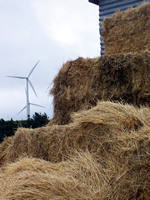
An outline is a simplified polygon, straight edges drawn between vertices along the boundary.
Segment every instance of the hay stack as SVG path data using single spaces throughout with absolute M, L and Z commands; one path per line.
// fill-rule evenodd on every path
M 53 123 L 60 124 L 66 124 L 72 121 L 70 116 L 72 112 L 76 112 L 80 110 L 86 110 L 96 105 L 98 100 L 102 100 L 123 101 L 135 105 L 143 105 L 150 104 L 150 52 L 144 52 L 139 54 L 114 55 L 110 56 L 104 56 L 99 58 L 93 59 L 86 59 L 80 58 L 74 61 L 67 62 L 61 69 L 54 81 L 54 85 L 50 93 L 54 95 L 54 116 Z
M 54 164 L 47 162 L 43 160 L 30 158 L 24 158 L 16 162 L 6 166 L 1 170 L 0 175 L 0 198 L 4 200 L 21 200 L 25 199 L 32 200 L 76 200 L 83 199 L 94 200 L 92 199 L 102 200 L 104 190 L 103 189 L 106 184 L 106 180 L 104 180 L 104 175 L 105 173 L 98 163 L 96 162 L 88 152 L 84 153 L 76 153 L 76 156 L 67 161 L 58 164 Z
M 150 3 L 144 3 L 144 4 L 136 8 L 130 8 L 123 12 L 121 11 L 117 12 L 112 16 L 114 17 L 107 18 L 104 20 L 103 27 L 102 37 L 104 41 L 105 45 L 105 51 L 107 55 L 110 54 L 127 53 L 136 52 L 140 52 L 144 50 L 150 50 Z
M 0 149 L 0 162 L 2 166 L 5 163 L 13 162 L 21 156 L 30 156 L 43 159 L 55 163 L 65 160 L 70 156 L 74 154 L 74 150 L 81 150 L 85 151 L 87 149 L 91 152 L 95 159 L 105 166 L 107 165 L 107 160 L 109 156 L 114 158 L 117 162 L 121 164 L 125 162 L 124 152 L 119 150 L 120 148 L 125 149 L 129 148 L 132 153 L 137 149 L 141 140 L 142 140 L 144 144 L 149 144 L 148 132 L 150 125 L 150 108 L 143 108 L 139 109 L 132 106 L 108 102 L 100 102 L 97 106 L 87 111 L 83 111 L 80 113 L 76 113 L 73 118 L 73 123 L 68 125 L 60 126 L 55 125 L 36 129 L 18 129 L 15 135 L 9 140 L 9 144 L 7 146 L 5 141 L 1 144 Z M 130 140 L 124 143 L 120 141 L 120 137 L 130 137 L 130 133 L 131 135 Z M 147 145 L 145 148 L 149 148 Z M 149 149 L 146 150 L 149 152 Z
M 0 158 L 3 165 L 26 155 L 38 158 L 42 158 L 57 163 L 49 165 L 47 162 L 41 161 L 36 167 L 33 160 L 29 165 L 22 162 L 16 170 L 12 170 L 11 166 L 15 166 L 16 164 L 11 164 L 1 168 L 1 178 L 3 182 L 0 181 L 0 186 L 2 193 L 10 200 L 20 198 L 38 199 L 35 193 L 41 192 L 39 199 L 49 198 L 48 194 L 54 195 L 52 199 L 76 199 L 131 200 L 131 199 L 142 200 L 149 200 L 150 194 L 150 108 L 138 108 L 128 105 L 123 105 L 118 103 L 104 102 L 99 102 L 97 106 L 87 111 L 83 111 L 73 115 L 73 123 L 68 125 L 60 126 L 45 127 L 33 130 L 29 129 L 19 129 L 10 142 L 9 138 L 9 145 L 2 143 L 1 147 L 3 152 L 0 151 Z M 83 156 L 76 155 L 75 151 L 83 152 Z M 94 173 L 91 165 L 97 167 Z M 9 188 L 7 191 L 3 188 L 8 184 Z M 31 167 L 33 172 L 26 170 Z M 12 186 L 9 186 L 8 182 L 12 182 Z M 98 180 L 92 179 L 93 175 Z M 33 188 L 31 191 L 25 188 Z M 73 162 L 77 160 L 78 165 Z M 14 180 L 17 180 L 14 187 Z M 77 180 L 79 176 L 82 180 Z M 20 196 L 21 194 L 30 196 Z M 55 196 L 56 193 L 61 196 Z M 2 146 L 5 145 L 6 149 Z M 77 165 L 80 169 L 76 168 Z M 89 152 L 87 157 L 87 152 Z

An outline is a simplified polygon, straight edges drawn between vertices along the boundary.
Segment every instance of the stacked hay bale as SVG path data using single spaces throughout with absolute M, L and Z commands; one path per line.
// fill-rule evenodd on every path
M 8 200 L 18 199 L 18 200 L 26 198 L 31 199 L 68 199 L 89 199 L 110 200 L 108 199 L 121 200 L 138 199 L 147 200 L 150 195 L 150 117 L 150 108 L 136 108 L 132 106 L 109 102 L 100 102 L 97 106 L 87 111 L 83 111 L 80 113 L 76 113 L 73 117 L 73 123 L 68 125 L 62 126 L 44 127 L 40 129 L 31 130 L 25 129 L 19 129 L 15 135 L 8 144 L 2 143 L 1 147 L 4 151 L 0 153 L 1 159 L 0 182 L 0 196 Z M 32 158 L 18 160 L 25 156 Z M 34 159 L 31 157 L 41 158 L 41 160 Z M 43 159 L 50 161 L 50 162 L 43 161 Z
M 150 52 L 147 50 L 150 50 L 150 3 L 146 3 L 136 8 L 130 8 L 123 12 L 117 12 L 113 17 L 104 19 L 104 26 L 103 37 L 106 48 L 106 56 L 94 59 L 87 59 L 79 58 L 76 60 L 65 63 L 54 80 L 54 85 L 50 92 L 54 97 L 54 117 L 50 124 L 66 124 L 72 121 L 70 116 L 72 112 L 76 112 L 80 110 L 88 109 L 96 105 L 98 100 L 108 100 L 124 102 L 135 105 L 150 105 L 150 92 L 149 88 L 150 82 Z
M 141 105 L 149 105 L 150 93 L 149 85 L 150 81 L 150 54 L 147 50 L 139 53 L 133 53 L 114 55 L 107 55 L 100 58 L 90 59 L 86 59 L 80 58 L 74 61 L 68 62 L 64 65 L 55 79 L 51 92 L 54 96 L 54 117 L 49 126 L 36 129 L 18 129 L 13 137 L 6 138 L 0 146 L 0 198 L 3 200 L 20 200 L 24 199 L 33 200 L 80 200 L 78 199 L 89 200 L 149 200 L 150 198 L 150 107 L 141 107 Z M 134 9 L 130 9 L 127 13 L 132 15 L 137 12 L 141 12 L 144 7 Z M 134 105 L 124 104 L 126 102 Z M 112 100 L 112 102 L 106 100 Z
M 76 112 L 80 110 L 84 110 L 89 109 L 97 104 L 98 100 L 108 100 L 125 102 L 130 104 L 137 105 L 150 105 L 150 52 L 146 52 L 138 53 L 104 56 L 99 58 L 91 59 L 87 59 L 79 58 L 75 61 L 67 62 L 62 68 L 56 77 L 54 81 L 54 85 L 50 93 L 54 95 L 54 116 L 53 123 L 58 124 L 66 124 L 71 122 L 71 113 Z
M 104 21 L 104 26 L 103 24 L 104 30 L 102 34 L 102 35 L 105 45 L 105 51 L 107 55 L 111 54 L 126 53 L 137 52 L 141 52 L 145 49 L 146 50 L 150 50 L 150 3 L 144 3 L 144 4 L 136 8 L 131 8 L 123 12 L 119 11 L 114 16 L 110 18 L 106 18 Z
M 120 146 L 121 145 L 117 139 L 118 137 L 126 135 L 126 136 L 131 132 L 137 132 L 143 130 L 143 127 L 150 126 L 150 122 L 148 121 L 150 118 L 150 109 L 148 108 L 139 109 L 132 106 L 119 104 L 120 103 L 103 102 L 99 102 L 98 105 L 91 109 L 86 111 L 81 111 L 81 113 L 76 113 L 73 117 L 73 123 L 67 125 L 61 126 L 54 125 L 36 129 L 20 129 L 16 132 L 15 136 L 11 137 L 11 141 L 6 146 L 7 138 L 0 147 L 0 162 L 2 166 L 5 163 L 17 161 L 15 160 L 25 155 L 43 159 L 49 161 L 53 163 L 57 163 L 65 160 L 69 157 L 72 156 L 75 150 L 83 151 L 88 150 L 95 158 L 98 162 L 102 162 L 103 157 L 108 159 L 108 155 L 109 153 L 112 159 L 113 155 L 118 163 L 124 163 L 125 161 L 122 156 L 119 152 Z M 104 166 L 107 160 L 103 159 Z M 133 143 L 133 150 L 135 145 Z

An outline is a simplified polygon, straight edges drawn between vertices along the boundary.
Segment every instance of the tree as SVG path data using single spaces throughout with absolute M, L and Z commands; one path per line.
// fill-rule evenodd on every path
M 27 120 L 13 121 L 13 119 L 12 119 L 8 121 L 3 120 L 5 119 L 0 119 L 0 142 L 2 142 L 4 138 L 4 137 L 8 137 L 14 135 L 14 134 L 18 127 L 31 128 L 37 128 L 43 126 L 45 126 L 49 121 L 49 119 L 46 113 L 43 114 L 39 113 L 35 113 L 32 118 L 31 118 Z
M 33 127 L 31 128 L 37 128 L 43 126 L 45 126 L 49 121 L 48 117 L 46 113 L 42 114 L 41 113 L 39 114 L 40 113 L 35 113 L 32 118 L 31 120 L 32 120 L 31 126 Z
M 14 119 L 8 120 L 10 121 L 6 121 L 2 119 L 0 121 L 0 143 L 3 139 L 3 138 L 7 136 L 7 137 L 10 136 L 14 135 L 14 134 L 18 127 L 17 123 L 14 121 L 12 120 Z

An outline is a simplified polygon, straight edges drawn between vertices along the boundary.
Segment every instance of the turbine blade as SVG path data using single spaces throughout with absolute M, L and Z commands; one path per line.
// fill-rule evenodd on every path
M 31 103 L 29 104 L 40 107 L 45 108 L 45 107 L 37 104 Z
M 28 78 L 29 78 L 33 71 L 39 63 L 41 61 L 38 61 L 31 70 L 29 74 L 28 73 Z
M 25 91 L 26 96 L 27 94 L 27 89 L 25 88 L 24 87 Z
M 36 92 L 30 80 L 28 78 L 28 81 L 35 95 L 37 96 Z
M 27 106 L 23 107 L 18 113 L 19 114 L 25 109 L 26 109 Z
M 12 78 L 25 79 L 26 79 L 26 77 L 16 76 L 5 76 L 11 78 Z

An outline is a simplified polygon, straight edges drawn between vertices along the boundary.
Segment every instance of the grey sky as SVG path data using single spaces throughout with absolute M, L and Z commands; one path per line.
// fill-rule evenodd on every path
M 99 56 L 99 43 L 98 20 L 98 7 L 88 2 L 88 0 L 60 0 L 56 1 L 48 0 L 0 0 L 0 25 L 1 29 L 0 34 L 0 118 L 9 119 L 11 118 L 16 119 L 25 119 L 26 115 L 25 111 L 19 115 L 17 113 L 24 107 L 26 102 L 25 95 L 25 81 L 23 80 L 6 78 L 5 75 L 14 75 L 23 76 L 27 75 L 36 62 L 40 60 L 39 64 L 31 76 L 31 80 L 38 94 L 38 98 L 36 98 L 30 89 L 30 101 L 34 103 L 40 104 L 46 107 L 45 109 L 35 107 L 31 107 L 31 115 L 35 112 L 47 113 L 51 117 L 53 112 L 52 97 L 49 97 L 49 90 L 52 86 L 52 82 L 62 65 L 64 63 L 68 60 L 73 60 L 80 56 L 85 57 L 95 57 Z

